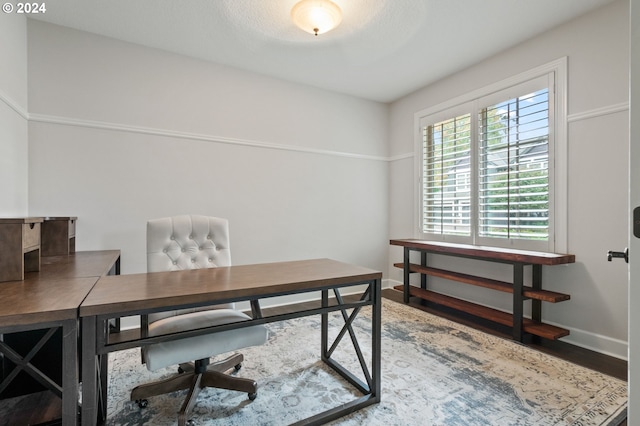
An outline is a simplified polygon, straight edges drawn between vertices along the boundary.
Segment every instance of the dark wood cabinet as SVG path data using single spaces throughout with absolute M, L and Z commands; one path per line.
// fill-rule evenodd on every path
M 0 400 L 27 394 L 38 394 L 45 390 L 52 391 L 54 395 L 61 397 L 64 389 L 64 344 L 63 327 L 70 322 L 77 323 L 77 308 L 101 276 L 120 274 L 120 250 L 110 250 L 106 251 L 83 251 L 66 255 L 43 257 L 40 272 L 25 272 L 23 280 L 0 282 L 0 351 Z M 70 336 L 76 341 L 79 336 Z M 68 406 L 74 405 L 72 400 Z M 43 421 L 50 421 L 44 417 Z M 72 330 L 77 331 L 74 325 Z

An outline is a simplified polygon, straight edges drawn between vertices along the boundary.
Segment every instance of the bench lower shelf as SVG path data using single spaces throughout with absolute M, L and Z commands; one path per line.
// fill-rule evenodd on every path
M 442 278 L 495 290 L 509 293 L 513 293 L 513 285 L 509 283 L 451 271 L 422 266 L 417 264 L 409 263 L 410 272 L 423 274 Z M 523 297 L 547 302 L 554 303 L 570 300 L 570 295 L 541 289 L 537 290 L 527 286 L 523 286 Z M 404 263 L 395 263 L 394 266 L 403 270 Z
M 413 286 L 409 286 L 409 291 L 410 295 L 428 301 L 454 309 L 507 326 L 513 327 L 513 318 L 511 314 L 445 295 Z M 523 321 L 523 331 L 541 337 L 552 340 L 556 340 L 570 334 L 568 330 L 551 325 L 537 322 L 524 318 Z M 404 287 L 401 285 L 393 287 L 397 290 L 404 291 Z

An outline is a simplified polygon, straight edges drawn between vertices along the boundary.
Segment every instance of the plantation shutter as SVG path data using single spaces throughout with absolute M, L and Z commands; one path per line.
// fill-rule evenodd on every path
M 549 164 L 550 113 L 549 92 L 547 87 L 530 92 L 493 103 L 481 109 L 478 114 L 479 138 L 478 157 L 478 237 L 510 239 L 548 240 L 549 234 L 550 187 Z
M 423 147 L 423 172 L 424 181 L 422 203 L 422 220 L 423 232 L 444 235 L 471 235 L 471 214 L 470 210 L 471 192 L 471 114 L 465 114 L 422 127 Z
M 566 197 L 562 197 L 566 175 L 554 168 L 554 162 L 565 163 L 566 140 L 564 136 L 566 117 L 564 70 L 545 70 L 493 85 L 475 93 L 455 99 L 416 114 L 416 169 L 419 175 L 418 204 L 418 237 L 430 240 L 532 250 L 553 251 L 558 238 L 562 239 L 565 231 L 563 220 L 566 216 Z M 556 94 L 556 76 L 560 72 L 559 90 Z M 557 96 L 560 107 L 556 108 Z

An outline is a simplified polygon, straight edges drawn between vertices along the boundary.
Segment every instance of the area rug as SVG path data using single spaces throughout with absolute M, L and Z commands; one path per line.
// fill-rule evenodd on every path
M 342 425 L 545 425 L 616 425 L 626 418 L 627 394 L 626 382 L 536 351 L 515 342 L 487 334 L 383 298 L 382 317 L 382 401 L 333 422 Z M 269 324 L 269 342 L 265 345 L 244 350 L 245 361 L 238 375 L 255 379 L 259 383 L 258 399 L 249 402 L 246 394 L 214 389 L 203 390 L 191 418 L 194 425 L 286 425 L 355 399 L 360 393 L 319 360 L 320 346 L 320 318 L 315 316 Z M 182 403 L 185 391 L 151 398 L 143 410 L 128 400 L 130 389 L 138 384 L 172 374 L 176 369 L 167 369 L 152 373 L 140 364 L 140 350 L 128 350 L 111 354 L 107 423 L 113 425 L 172 425 L 177 423 L 177 411 Z M 370 355 L 370 308 L 363 309 L 354 326 L 366 358 Z M 336 352 L 338 360 L 350 368 L 357 369 L 350 340 L 346 339 Z M 331 315 L 332 330 L 343 325 L 342 316 Z

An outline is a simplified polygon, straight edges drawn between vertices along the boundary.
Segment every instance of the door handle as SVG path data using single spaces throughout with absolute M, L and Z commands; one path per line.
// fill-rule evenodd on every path
M 627 264 L 629 261 L 629 250 L 630 249 L 626 248 L 623 252 L 613 251 L 609 250 L 607 253 L 607 260 L 611 262 L 613 258 L 623 258 Z

